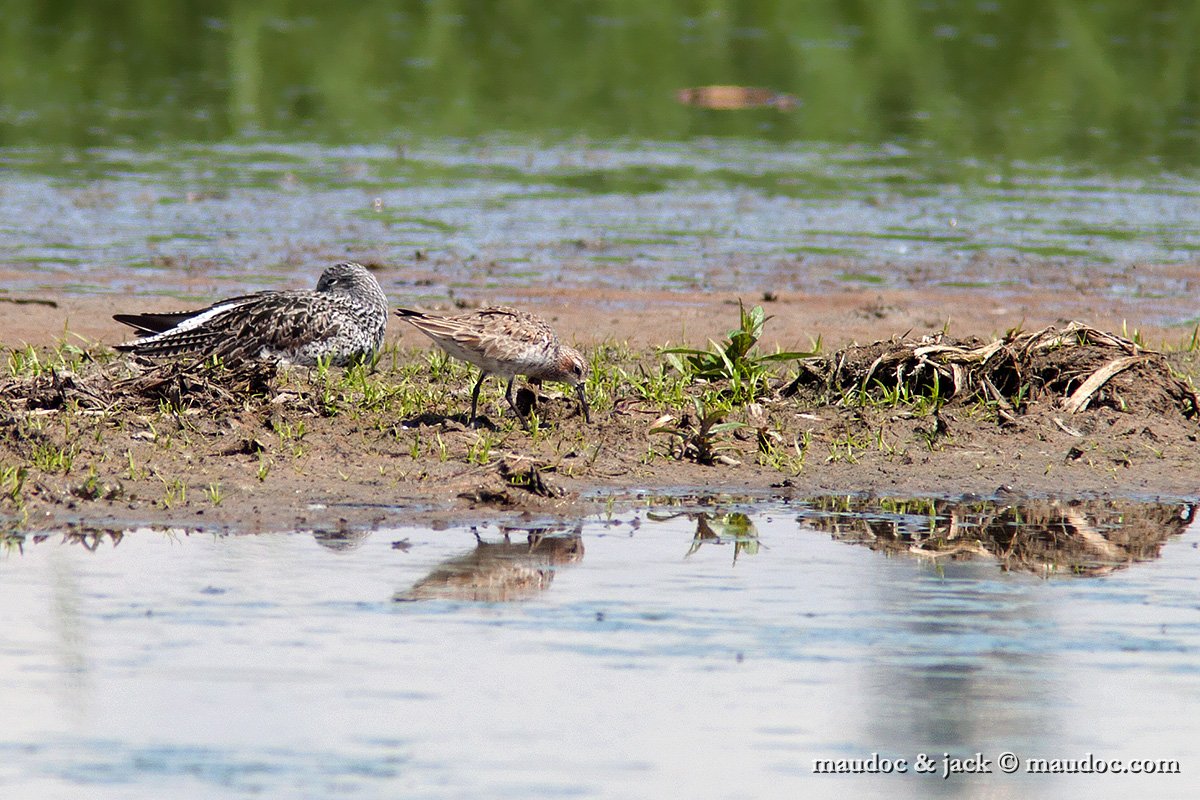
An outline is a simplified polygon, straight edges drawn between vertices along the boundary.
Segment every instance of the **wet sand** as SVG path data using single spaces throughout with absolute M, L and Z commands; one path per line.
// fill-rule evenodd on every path
M 475 292 L 458 297 L 457 304 L 470 307 L 498 303 L 512 304 L 540 314 L 555 323 L 563 338 L 586 346 L 616 340 L 637 348 L 686 343 L 702 346 L 708 338 L 719 338 L 736 324 L 738 299 L 748 306 L 760 303 L 772 317 L 766 328 L 763 346 L 806 351 L 819 336 L 826 351 L 855 342 L 865 343 L 907 333 L 922 334 L 944 329 L 957 336 L 995 337 L 1012 328 L 1034 329 L 1075 319 L 1105 330 L 1138 330 L 1149 347 L 1180 347 L 1189 341 L 1191 326 L 1144 323 L 1145 299 L 1124 301 L 1101 290 L 1068 292 L 1052 287 L 1009 291 L 1001 295 L 987 291 L 926 287 L 909 290 L 862 288 L 810 291 L 766 288 L 742 293 L 669 290 L 623 290 L 587 288 L 506 288 L 498 292 Z M 24 293 L 0 298 L 0 331 L 5 347 L 50 344 L 66 331 L 85 340 L 111 346 L 125 339 L 128 331 L 110 317 L 120 310 L 164 311 L 200 305 L 167 297 L 89 296 L 43 293 Z M 419 347 L 425 338 L 397 319 L 389 320 L 388 340 Z M 444 310 L 453 307 L 442 302 L 429 308 Z

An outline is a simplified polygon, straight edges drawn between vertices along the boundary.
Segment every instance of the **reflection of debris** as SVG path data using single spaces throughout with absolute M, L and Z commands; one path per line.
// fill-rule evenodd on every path
M 1195 516 L 1195 505 L 1138 503 L 1130 501 L 1086 501 L 1067 503 L 1045 500 L 1014 504 L 986 501 L 957 503 L 939 500 L 892 500 L 858 501 L 847 498 L 825 498 L 800 515 L 803 525 L 830 532 L 838 540 L 868 545 L 871 549 L 915 555 L 934 559 L 995 558 L 1004 570 L 1022 570 L 1044 575 L 1061 573 L 1092 576 L 1105 574 L 1137 562 L 1158 558 L 1163 544 L 1171 537 L 1183 533 Z
M 406 591 L 398 592 L 393 599 L 397 601 L 443 599 L 488 602 L 502 602 L 528 599 L 547 589 L 553 580 L 556 567 L 579 562 L 585 553 L 579 526 L 562 536 L 563 528 L 538 528 L 525 531 L 527 541 L 514 543 L 508 540 L 513 528 L 506 532 L 503 542 L 487 542 L 480 539 L 473 551 L 443 563 Z
M 77 544 L 94 553 L 107 537 L 114 547 L 118 546 L 124 535 L 123 531 L 97 528 L 87 528 L 80 526 L 63 531 L 62 540 L 64 544 Z M 35 545 L 45 541 L 52 535 L 46 532 L 30 534 L 17 529 L 0 529 L 0 551 L 13 550 L 23 555 L 26 541 L 31 540 Z
M 705 86 L 681 89 L 677 91 L 676 98 L 681 104 L 715 110 L 734 110 L 769 107 L 781 110 L 790 110 L 800 105 L 800 100 L 796 96 L 764 88 L 729 85 L 710 85 Z
M 63 542 L 69 544 L 77 544 L 94 553 L 107 538 L 113 547 L 118 546 L 126 534 L 120 530 L 112 529 L 77 527 L 63 532 Z
M 149 527 L 133 529 L 125 529 L 89 526 L 84 524 L 74 524 L 61 531 L 61 543 L 71 545 L 78 545 L 91 552 L 96 552 L 106 541 L 115 549 L 129 533 L 157 533 L 172 538 L 200 531 L 191 529 L 168 527 Z M 14 548 L 23 554 L 25 543 L 40 544 L 49 540 L 58 535 L 60 531 L 47 531 L 31 532 L 9 529 L 0 531 L 0 548 Z

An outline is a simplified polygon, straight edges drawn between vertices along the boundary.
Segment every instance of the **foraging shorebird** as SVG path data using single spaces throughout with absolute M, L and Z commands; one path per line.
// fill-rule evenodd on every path
M 324 359 L 336 367 L 372 357 L 383 345 L 387 316 L 387 299 L 374 276 L 358 263 L 340 263 L 323 271 L 314 291 L 266 291 L 230 298 L 198 310 L 168 313 L 116 314 L 113 319 L 136 329 L 139 338 L 117 346 L 118 350 L 149 356 L 193 355 L 206 358 L 217 357 L 230 364 L 252 361 L 276 361 L 309 367 Z
M 484 379 L 491 374 L 507 379 L 505 398 L 526 429 L 529 423 L 516 405 L 512 392 L 515 375 L 525 375 L 531 382 L 550 381 L 565 383 L 575 388 L 585 422 L 591 422 L 584 389 L 584 382 L 589 372 L 587 361 L 579 351 L 561 343 L 553 329 L 539 316 L 507 307 L 489 307 L 461 315 L 445 317 L 402 308 L 395 310 L 397 314 L 430 338 L 450 355 L 477 366 L 482 371 L 473 389 L 470 421 L 473 426 L 477 417 L 478 396 Z

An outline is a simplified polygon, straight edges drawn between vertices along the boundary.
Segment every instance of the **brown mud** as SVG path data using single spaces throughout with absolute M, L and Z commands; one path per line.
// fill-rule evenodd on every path
M 389 352 L 359 390 L 346 384 L 341 372 L 250 370 L 216 373 L 114 358 L 106 346 L 122 340 L 108 301 L 65 296 L 0 308 L 6 352 L 30 342 L 49 362 L 55 341 L 83 351 L 70 366 L 0 377 L 0 512 L 11 530 L 122 527 L 144 524 L 247 530 L 307 529 L 337 534 L 378 525 L 447 524 L 510 518 L 563 520 L 660 495 L 718 495 L 753 498 L 801 498 L 821 496 L 1194 498 L 1200 495 L 1200 430 L 1192 382 L 1200 370 L 1195 351 L 1152 352 L 1117 334 L 1121 323 L 1101 314 L 1074 330 L 1054 313 L 1051 296 L 1013 309 L 906 291 L 758 299 L 772 316 L 763 334 L 762 349 L 807 350 L 820 334 L 823 355 L 807 361 L 771 364 L 768 386 L 756 400 L 706 421 L 691 401 L 721 386 L 700 381 L 673 403 L 647 397 L 619 376 L 669 374 L 659 347 L 665 344 L 704 348 L 736 326 L 738 309 L 730 298 L 685 294 L 530 292 L 523 305 L 552 319 L 563 337 L 602 357 L 613 377 L 594 402 L 593 425 L 585 425 L 569 392 L 542 386 L 537 406 L 545 425 L 533 436 L 516 425 L 492 380 L 480 406 L 488 424 L 478 431 L 465 425 L 472 375 L 431 363 L 425 341 L 393 320 Z M 1142 329 L 1141 342 L 1181 346 L 1182 330 Z M 1023 334 L 1005 339 L 1004 328 L 1024 322 Z

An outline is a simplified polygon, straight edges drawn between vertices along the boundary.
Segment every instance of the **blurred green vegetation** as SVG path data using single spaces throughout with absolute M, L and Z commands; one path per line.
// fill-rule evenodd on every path
M 1154 161 L 1177 167 L 1194 163 L 1200 139 L 1200 3 L 1177 0 L 1008 0 L 1000 1 L 814 0 L 591 0 L 469 2 L 465 0 L 360 0 L 352 5 L 302 0 L 5 0 L 0 20 L 0 146 L 53 143 L 80 146 L 276 137 L 331 142 L 398 142 L 410 137 L 470 137 L 495 133 L 550 140 L 574 137 L 680 139 L 701 136 L 738 136 L 778 141 L 897 142 L 947 158 L 1061 159 L 1114 164 Z M 715 83 L 763 86 L 800 96 L 801 108 L 716 111 L 682 106 L 673 99 L 678 88 Z

